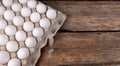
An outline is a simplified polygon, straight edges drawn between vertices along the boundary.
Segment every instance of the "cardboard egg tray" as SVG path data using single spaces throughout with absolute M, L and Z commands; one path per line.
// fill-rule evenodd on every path
M 57 10 L 56 9 L 57 15 L 58 16 L 54 19 L 49 19 L 51 23 L 50 27 L 47 29 L 42 28 L 39 24 L 40 23 L 34 23 L 35 28 L 36 27 L 39 27 L 43 29 L 44 31 L 44 36 L 40 37 L 38 37 L 36 38 L 37 44 L 34 48 L 29 48 L 27 47 L 29 50 L 30 54 L 28 58 L 23 60 L 19 59 L 17 55 L 17 52 L 16 52 L 10 53 L 12 52 L 7 51 L 6 46 L 7 45 L 0 46 L 0 51 L 6 51 L 9 52 L 10 56 L 10 58 L 18 58 L 21 62 L 21 66 L 35 66 L 36 62 L 37 62 L 41 55 L 41 50 L 47 43 L 48 38 L 51 37 L 55 36 L 55 35 L 60 28 L 64 22 L 66 18 L 66 15 L 65 15 L 59 11 Z M 22 48 L 26 47 L 25 43 L 25 41 L 17 41 L 15 37 L 15 35 L 11 36 L 7 36 L 9 37 L 9 41 L 13 41 L 13 40 L 18 42 L 19 46 L 19 47 L 18 51 L 21 47 Z M 14 25 L 12 21 L 8 21 L 3 18 L 5 17 L 2 15 L 0 15 L 0 19 L 4 19 L 6 21 L 7 21 L 7 25 Z M 4 6 L 6 10 L 12 10 L 11 7 L 5 7 L 2 3 L 2 1 L 0 1 L 0 6 Z M 32 37 L 30 36 L 34 37 L 32 33 L 33 32 L 26 32 L 25 30 L 27 37 Z M 21 30 L 24 31 L 23 26 L 19 26 L 18 28 L 16 25 L 17 31 Z M 19 12 L 14 12 L 15 14 L 15 16 L 21 16 L 21 13 Z M 44 18 L 44 17 L 47 18 L 46 15 L 46 13 L 44 13 L 39 15 L 43 16 L 41 17 Z M 28 17 L 24 18 L 24 21 L 29 21 L 30 19 L 31 18 Z M 5 31 L 4 30 L 0 30 L 0 34 L 5 34 Z M 27 4 L 22 4 L 21 3 L 22 7 L 27 7 Z M 36 9 L 31 9 L 32 12 L 37 12 Z M 14 0 L 14 3 L 19 3 L 18 0 Z M 52 7 L 50 7 L 46 5 L 47 9 L 47 10 L 51 8 Z M 7 63 L 3 65 L 0 65 L 1 66 L 7 66 Z M 37 3 L 42 3 L 38 1 Z

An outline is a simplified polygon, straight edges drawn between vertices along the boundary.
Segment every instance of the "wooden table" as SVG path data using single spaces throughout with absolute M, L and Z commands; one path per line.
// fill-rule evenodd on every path
M 60 30 L 55 37 L 55 42 L 53 47 L 55 50 L 52 54 L 48 54 L 48 50 L 50 49 L 47 45 L 42 51 L 42 56 L 39 60 L 36 66 L 56 66 L 60 65 L 73 66 L 112 66 L 119 66 L 120 60 L 120 2 L 116 1 L 75 1 L 42 1 L 46 4 L 53 7 L 54 8 L 59 10 L 66 14 L 68 17 L 66 21 Z

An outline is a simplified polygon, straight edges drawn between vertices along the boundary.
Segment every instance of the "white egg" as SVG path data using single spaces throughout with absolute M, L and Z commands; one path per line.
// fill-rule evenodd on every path
M 35 47 L 37 43 L 36 44 L 36 39 L 33 37 L 28 37 L 25 41 L 26 46 L 30 48 L 34 48 Z
M 3 64 L 7 63 L 9 61 L 10 57 L 8 52 L 4 51 L 0 51 L 0 65 Z
M 18 49 L 18 43 L 15 41 L 9 41 L 6 46 L 6 49 L 10 52 L 16 52 Z
M 7 20 L 13 20 L 13 19 L 15 15 L 13 11 L 9 10 L 8 10 L 4 12 L 4 18 Z
M 8 36 L 4 34 L 0 34 L 0 45 L 6 45 L 8 41 Z
M 40 14 L 36 12 L 33 12 L 30 16 L 31 21 L 34 22 L 39 22 L 39 21 L 41 18 Z
M 50 26 L 50 20 L 46 18 L 42 18 L 40 21 L 40 26 L 43 28 L 49 28 Z
M 27 59 L 28 58 L 30 53 L 29 52 L 28 48 L 20 48 L 17 53 L 18 58 L 21 59 Z
M 18 3 L 14 3 L 11 8 L 12 8 L 13 11 L 18 12 L 21 10 L 22 6 L 22 5 Z
M 38 27 L 36 27 L 33 31 L 33 36 L 38 37 L 42 37 L 44 34 L 44 32 L 42 28 Z
M 0 7 L 0 15 L 3 15 L 5 11 L 5 7 L 1 6 Z
M 19 0 L 20 3 L 23 4 L 27 3 L 28 0 Z
M 21 66 L 21 63 L 19 59 L 15 58 L 11 59 L 8 63 L 8 66 Z
M 5 29 L 6 25 L 7 27 L 7 22 L 3 19 L 0 19 L 0 29 Z
M 56 10 L 52 9 L 48 9 L 47 14 L 46 12 L 46 16 L 50 19 L 55 19 L 57 17 L 57 13 Z
M 30 0 L 27 2 L 27 6 L 32 9 L 35 8 L 36 8 L 37 2 L 34 0 Z
M 32 31 L 34 28 L 34 24 L 32 22 L 28 21 L 23 24 L 23 29 L 28 32 L 28 31 Z
M 24 22 L 24 18 L 20 16 L 15 16 L 13 19 L 13 24 L 16 26 L 22 26 Z
M 31 14 L 31 10 L 27 7 L 23 7 L 21 10 L 21 15 L 24 17 L 29 17 Z
M 15 35 L 17 30 L 15 26 L 11 25 L 8 25 L 5 29 L 5 33 L 9 36 Z
M 45 5 L 41 3 L 39 3 L 36 7 L 37 12 L 41 13 L 41 14 L 45 13 L 47 9 L 46 5 Z
M 25 41 L 26 37 L 26 33 L 23 31 L 18 31 L 15 36 L 16 40 L 19 41 Z
M 3 5 L 7 7 L 12 5 L 13 4 L 13 0 L 2 0 Z

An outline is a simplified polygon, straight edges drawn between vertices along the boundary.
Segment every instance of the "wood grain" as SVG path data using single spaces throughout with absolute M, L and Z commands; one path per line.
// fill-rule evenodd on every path
M 41 1 L 48 5 L 52 7 L 61 11 L 66 14 L 68 18 L 64 25 L 63 26 L 61 30 L 74 31 L 119 31 L 120 29 L 120 2 L 116 1 Z
M 53 47 L 55 50 L 52 54 L 48 54 L 48 50 L 51 48 L 47 46 L 46 47 L 42 49 L 42 56 L 39 60 L 36 66 L 56 66 L 60 65 L 73 66 L 120 66 L 120 25 L 120 2 L 116 1 L 41 1 L 44 3 L 56 9 L 61 11 L 66 14 L 68 18 L 60 30 L 61 30 L 55 37 L 55 43 Z
M 120 38 L 120 32 L 109 32 L 111 33 L 107 32 L 106 33 L 102 32 L 90 32 L 88 33 L 58 33 L 56 37 L 55 38 L 55 43 L 53 47 L 55 50 L 56 51 L 51 54 L 48 54 L 49 47 L 46 47 L 42 56 L 42 60 L 41 58 L 37 65 L 38 66 L 40 66 L 40 64 L 42 64 L 41 66 L 45 65 L 46 63 L 47 65 L 45 66 L 49 65 L 47 63 L 52 64 L 54 64 L 49 66 L 53 66 L 62 65 L 81 64 L 98 64 L 111 63 L 115 63 L 120 62 L 120 41 L 119 36 Z

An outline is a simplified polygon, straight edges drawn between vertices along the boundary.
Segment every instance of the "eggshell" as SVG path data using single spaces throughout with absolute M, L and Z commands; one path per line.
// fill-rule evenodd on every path
M 24 18 L 20 16 L 15 16 L 13 19 L 13 24 L 16 26 L 22 26 L 24 22 Z
M 27 7 L 23 7 L 21 10 L 21 15 L 24 17 L 29 17 L 31 14 L 31 10 Z
M 0 15 L 3 15 L 5 11 L 5 7 L 1 6 L 0 7 Z
M 29 57 L 29 53 L 30 54 L 28 49 L 26 48 L 20 48 L 17 53 L 18 58 L 21 59 L 27 59 Z
M 2 0 L 3 5 L 7 7 L 11 6 L 13 4 L 13 0 Z
M 40 14 L 36 12 L 33 12 L 30 17 L 31 21 L 34 22 L 39 22 L 39 21 L 41 18 Z
M 9 41 L 6 46 L 6 49 L 10 52 L 16 52 L 18 49 L 18 43 L 15 41 Z
M 23 4 L 27 3 L 28 0 L 19 0 L 20 3 Z
M 13 11 L 18 12 L 21 10 L 22 6 L 22 5 L 18 3 L 14 3 L 11 8 L 12 8 Z
M 42 18 L 40 21 L 40 26 L 43 28 L 49 28 L 50 26 L 50 20 L 46 18 Z
M 36 7 L 37 12 L 39 12 L 41 14 L 45 13 L 47 9 L 46 5 L 45 5 L 41 3 L 39 3 Z
M 6 10 L 4 13 L 4 18 L 9 21 L 12 20 L 13 20 L 13 19 L 15 15 L 13 11 L 11 10 Z
M 28 21 L 23 24 L 23 29 L 28 32 L 33 30 L 34 28 L 34 24 L 32 22 Z
M 42 37 L 44 34 L 44 32 L 42 28 L 38 27 L 36 27 L 33 31 L 33 36 L 38 37 Z
M 52 9 L 48 9 L 46 15 L 49 19 L 55 19 L 57 17 L 57 13 L 56 10 Z
M 3 19 L 0 19 L 0 29 L 5 29 L 6 25 L 7 27 L 7 22 Z
M 26 37 L 26 33 L 23 31 L 18 31 L 15 36 L 16 40 L 19 41 L 25 41 Z
M 11 25 L 8 25 L 5 29 L 5 33 L 9 36 L 15 35 L 17 30 L 15 26 Z
M 9 61 L 10 57 L 8 52 L 4 51 L 0 51 L 0 65 L 3 64 L 7 63 Z
M 27 6 L 32 9 L 35 8 L 36 8 L 37 2 L 34 0 L 30 0 L 27 2 Z
M 11 59 L 8 63 L 8 66 L 21 66 L 21 63 L 19 59 L 15 58 Z
M 6 45 L 8 41 L 8 36 L 4 34 L 0 34 L 0 45 Z
M 33 37 L 28 37 L 25 42 L 26 46 L 30 48 L 34 48 L 36 45 L 36 39 Z

